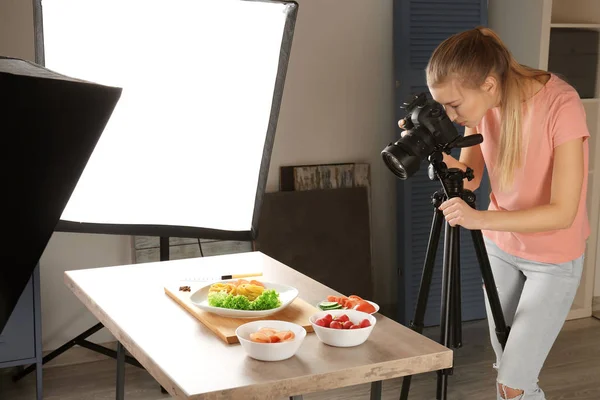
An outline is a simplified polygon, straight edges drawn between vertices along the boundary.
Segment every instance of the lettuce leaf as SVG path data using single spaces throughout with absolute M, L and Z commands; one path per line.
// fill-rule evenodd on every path
M 281 304 L 278 293 L 273 289 L 267 289 L 251 303 L 251 310 L 266 310 L 276 308 L 280 306 Z
M 265 291 L 253 301 L 250 301 L 246 296 L 240 295 L 232 295 L 225 292 L 210 292 L 208 296 L 208 302 L 210 306 L 223 308 L 243 310 L 266 310 L 276 308 L 280 306 L 281 302 L 279 298 L 279 294 L 273 289 L 269 289 Z

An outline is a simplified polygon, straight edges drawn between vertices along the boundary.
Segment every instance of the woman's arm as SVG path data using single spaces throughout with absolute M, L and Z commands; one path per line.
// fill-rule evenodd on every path
M 518 232 L 536 232 L 569 228 L 574 220 L 578 210 L 584 174 L 584 163 L 583 140 L 579 138 L 567 142 L 556 147 L 554 151 L 554 158 L 552 179 L 551 198 L 549 204 L 518 211 L 487 211 L 484 216 L 483 229 Z
M 445 202 L 440 208 L 451 225 L 460 225 L 468 229 L 478 229 L 529 233 L 563 229 L 570 227 L 576 216 L 580 200 L 581 189 L 585 175 L 584 164 L 583 139 L 579 138 L 563 143 L 555 148 L 554 155 L 551 197 L 549 204 L 518 211 L 478 211 L 473 209 L 460 199 L 454 198 Z
M 457 168 L 466 171 L 468 165 L 473 170 L 474 174 L 474 179 L 469 182 L 466 178 L 464 181 L 464 188 L 473 191 L 475 191 L 480 185 L 484 171 L 485 165 L 482 152 L 479 144 L 474 146 L 468 147 L 461 149 L 460 157 L 460 161 L 451 156 L 444 153 L 444 162 L 448 168 Z M 467 136 L 476 133 L 474 129 L 466 127 L 465 130 L 464 136 Z

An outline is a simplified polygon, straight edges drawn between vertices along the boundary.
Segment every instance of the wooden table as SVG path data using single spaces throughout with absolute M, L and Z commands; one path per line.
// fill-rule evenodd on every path
M 372 382 L 372 398 L 380 398 L 382 380 L 451 368 L 453 359 L 451 350 L 380 314 L 376 314 L 377 324 L 368 341 L 359 346 L 351 348 L 337 348 L 328 346 L 319 341 L 314 333 L 309 333 L 297 354 L 288 360 L 277 362 L 262 362 L 249 358 L 239 344 L 226 344 L 164 293 L 164 285 L 192 278 L 263 271 L 263 280 L 292 285 L 299 290 L 299 297 L 313 304 L 337 292 L 271 258 L 258 252 L 71 271 L 65 272 L 65 283 L 95 316 L 119 340 L 117 362 L 117 399 L 123 399 L 124 369 L 124 346 L 155 379 L 174 397 L 180 399 L 235 399 L 291 397 L 298 400 L 304 394 Z

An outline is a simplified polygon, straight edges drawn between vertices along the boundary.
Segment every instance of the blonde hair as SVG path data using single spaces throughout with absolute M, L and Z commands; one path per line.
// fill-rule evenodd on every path
M 446 39 L 434 50 L 426 69 L 427 84 L 431 87 L 442 84 L 456 77 L 463 86 L 474 89 L 481 87 L 488 76 L 492 75 L 498 79 L 500 88 L 501 134 L 498 152 L 497 169 L 499 174 L 500 190 L 504 190 L 512 186 L 515 170 L 522 166 L 522 114 L 523 100 L 522 95 L 525 83 L 531 78 L 536 79 L 543 75 L 548 75 L 547 71 L 532 68 L 518 63 L 496 33 L 487 27 L 478 27 L 454 35 Z

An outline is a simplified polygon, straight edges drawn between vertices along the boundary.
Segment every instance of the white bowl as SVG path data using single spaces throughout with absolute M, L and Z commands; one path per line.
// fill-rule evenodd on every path
M 279 361 L 287 359 L 295 355 L 305 338 L 307 333 L 304 327 L 294 323 L 276 320 L 260 320 L 246 323 L 238 327 L 235 332 L 241 345 L 244 349 L 248 356 L 261 361 Z M 285 330 L 289 330 L 293 332 L 295 336 L 293 340 L 285 342 L 273 343 L 258 343 L 250 340 L 250 334 L 259 330 L 264 327 L 268 327 L 280 331 Z
M 309 320 L 313 327 L 316 335 L 325 344 L 336 347 L 350 347 L 357 346 L 365 342 L 370 335 L 377 321 L 375 317 L 367 313 L 354 310 L 343 310 L 339 309 L 337 310 L 321 311 L 311 316 Z M 324 327 L 316 324 L 316 320 L 325 316 L 327 313 L 334 317 L 346 314 L 353 323 L 357 324 L 365 319 L 369 320 L 371 325 L 365 328 L 353 329 L 336 329 Z

